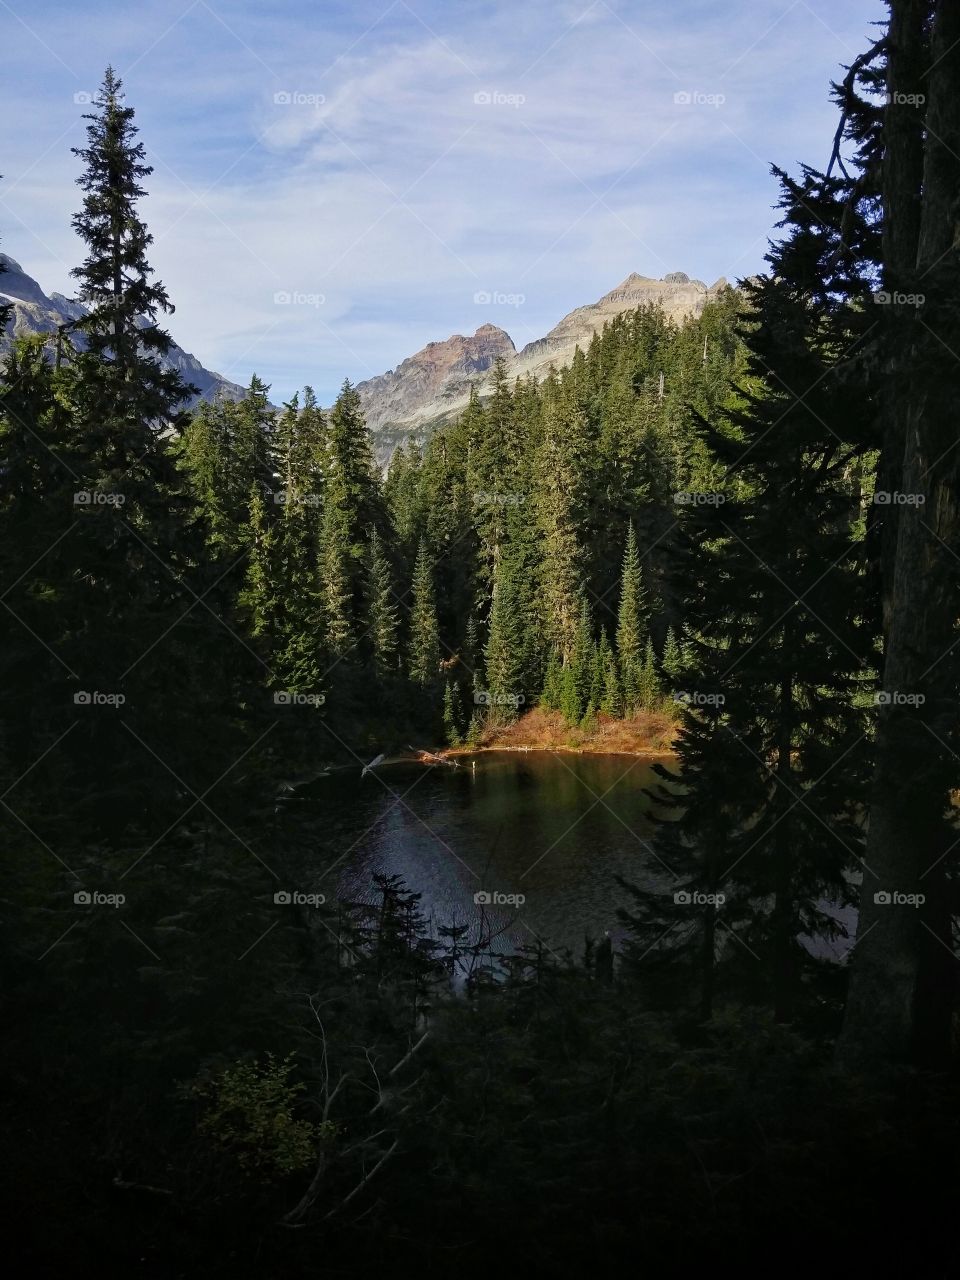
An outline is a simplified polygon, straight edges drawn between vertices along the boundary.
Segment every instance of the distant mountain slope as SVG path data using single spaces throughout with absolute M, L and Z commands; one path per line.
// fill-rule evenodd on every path
M 58 326 L 81 317 L 88 311 L 83 305 L 58 293 L 46 295 L 36 281 L 26 274 L 15 260 L 1 253 L 0 259 L 5 269 L 0 275 L 0 303 L 13 303 L 13 317 L 0 336 L 0 352 L 8 350 L 15 335 L 37 333 L 55 333 Z M 193 356 L 174 344 L 162 363 L 177 370 L 185 381 L 197 387 L 200 394 L 187 403 L 195 403 L 197 399 L 214 400 L 218 395 L 230 400 L 240 400 L 245 393 L 244 388 L 207 369 Z
M 594 333 L 621 312 L 652 304 L 659 305 L 669 319 L 679 322 L 700 314 L 706 304 L 728 285 L 723 277 L 710 287 L 677 271 L 657 280 L 633 273 L 596 302 L 574 309 L 542 338 L 528 344 L 518 353 L 508 333 L 492 324 L 482 325 L 471 338 L 456 334 L 445 341 L 431 343 L 391 371 L 357 385 L 380 461 L 386 461 L 397 444 L 410 437 L 422 439 L 433 427 L 455 416 L 467 402 L 472 384 L 476 384 L 482 394 L 489 382 L 489 372 L 498 356 L 505 358 L 511 378 L 528 374 L 543 377 L 552 365 L 558 368 L 570 362 L 577 346 L 586 347 Z

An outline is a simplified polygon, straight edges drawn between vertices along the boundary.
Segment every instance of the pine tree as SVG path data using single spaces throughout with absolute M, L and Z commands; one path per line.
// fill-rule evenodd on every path
M 142 441 L 152 443 L 151 428 L 172 419 L 176 410 L 194 389 L 183 382 L 175 370 L 162 367 L 156 357 L 169 351 L 172 339 L 156 325 L 157 314 L 174 311 L 163 285 L 150 279 L 153 273 L 145 255 L 153 240 L 137 211 L 137 202 L 146 194 L 140 183 L 153 169 L 144 163 L 145 149 L 136 139 L 133 108 L 124 105 L 122 83 L 109 66 L 91 113 L 87 113 L 87 147 L 72 149 L 86 166 L 77 183 L 85 193 L 82 210 L 73 218 L 73 228 L 89 249 L 83 265 L 71 272 L 80 282 L 78 297 L 90 311 L 74 325 L 84 339 L 83 376 L 95 387 L 103 409 L 110 405 L 117 417 L 126 420 L 131 434 L 135 422 Z M 118 440 L 113 439 L 115 463 L 119 463 Z
M 411 680 L 422 688 L 430 688 L 438 680 L 440 655 L 433 576 L 433 567 L 425 542 L 421 540 L 414 568 L 408 649 L 408 669 Z
M 622 678 L 625 709 L 628 714 L 635 710 L 640 703 L 641 691 L 641 678 L 647 629 L 647 605 L 642 579 L 640 559 L 632 521 L 629 526 L 623 560 L 617 631 L 617 650 Z
M 604 685 L 600 709 L 607 715 L 619 719 L 623 714 L 623 698 L 616 654 L 611 647 L 608 651 L 604 679 Z
M 638 687 L 638 701 L 641 708 L 649 710 L 655 708 L 659 703 L 662 692 L 657 668 L 655 652 L 652 638 L 648 636 L 644 652 L 644 660 L 639 672 Z
M 443 708 L 443 718 L 446 740 L 449 746 L 459 746 L 463 739 L 463 707 L 458 684 L 452 680 L 445 682 Z
M 253 486 L 249 503 L 250 514 L 246 534 L 248 545 L 247 571 L 245 588 L 241 595 L 241 604 L 248 614 L 250 632 L 256 638 L 260 639 L 268 662 L 273 659 L 282 635 L 282 592 L 277 553 L 278 533 L 272 510 L 267 506 L 261 493 Z
M 74 151 L 85 163 L 78 182 L 85 195 L 73 226 L 87 246 L 87 257 L 76 271 L 80 298 L 90 309 L 75 325 L 79 343 L 62 370 L 61 394 L 69 408 L 68 434 L 74 458 L 77 526 L 69 541 L 72 565 L 64 575 L 77 586 L 81 617 L 61 615 L 62 632 L 52 644 L 84 687 L 125 696 L 127 731 L 116 716 L 82 718 L 66 749 L 78 784 L 92 804 L 105 779 L 104 758 L 110 759 L 111 783 L 124 793 L 113 809 L 101 804 L 98 816 L 119 830 L 134 813 L 138 822 L 176 796 L 180 784 L 157 761 L 174 758 L 198 781 L 218 764 L 209 747 L 227 727 L 226 718 L 210 715 L 208 743 L 201 747 L 195 731 L 198 706 L 228 703 L 228 694 L 216 685 L 247 659 L 207 605 L 196 605 L 216 585 L 194 517 L 195 504 L 166 440 L 165 430 L 182 428 L 181 405 L 194 390 L 159 359 L 170 349 L 170 337 L 157 326 L 158 315 L 173 310 L 162 284 L 153 280 L 146 254 L 152 239 L 136 209 L 149 168 L 118 78 L 108 69 L 87 127 L 87 146 Z M 150 745 L 130 754 L 131 733 Z
M 367 607 L 366 622 L 374 669 L 377 675 L 381 679 L 396 670 L 398 643 L 398 610 L 393 601 L 394 597 L 390 567 L 382 551 L 377 530 L 374 526 L 369 533 L 367 576 Z
M 351 565 L 348 552 L 349 524 L 342 507 L 331 501 L 324 505 L 319 547 L 319 591 L 325 625 L 325 648 L 334 660 L 342 660 L 354 649 L 356 641 L 356 629 L 354 617 Z
M 667 680 L 675 685 L 676 681 L 680 678 L 683 667 L 683 651 L 672 626 L 667 630 L 661 662 L 662 671 Z
M 526 644 L 525 619 L 519 603 L 519 594 L 511 561 L 507 556 L 502 556 L 498 563 L 493 585 L 493 596 L 488 637 L 485 653 L 485 670 L 494 718 L 511 719 L 515 713 L 518 699 L 525 696 L 524 676 Z
M 571 723 L 579 723 L 587 713 L 591 703 L 591 696 L 596 669 L 596 647 L 593 637 L 593 622 L 589 601 L 582 595 L 572 658 L 565 671 L 563 710 L 566 719 Z
M 543 437 L 537 471 L 539 491 L 537 495 L 538 516 L 543 532 L 540 566 L 539 612 L 543 618 L 544 639 L 559 652 L 563 661 L 569 661 L 572 655 L 577 625 L 578 601 L 586 560 L 579 538 L 586 514 L 585 490 L 588 479 L 583 461 L 587 451 L 585 415 L 555 394 L 546 399 L 543 411 Z

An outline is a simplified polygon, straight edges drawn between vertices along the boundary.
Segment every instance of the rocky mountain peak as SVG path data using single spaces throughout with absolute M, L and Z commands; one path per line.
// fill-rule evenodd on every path
M 722 278 L 712 288 L 678 270 L 658 279 L 631 272 L 620 284 L 595 302 L 572 310 L 550 332 L 517 351 L 508 333 L 492 323 L 481 324 L 472 337 L 454 335 L 444 341 L 432 342 L 391 371 L 357 385 L 367 420 L 374 434 L 379 459 L 386 463 L 396 445 L 409 438 L 423 439 L 436 423 L 452 417 L 466 405 L 472 385 L 484 392 L 489 387 L 489 371 L 498 356 L 506 361 L 509 376 L 544 376 L 552 366 L 559 367 L 569 362 L 577 346 L 586 347 L 595 332 L 616 315 L 646 305 L 660 306 L 668 318 L 678 323 L 697 315 L 726 282 Z
M 5 269 L 0 274 L 0 302 L 13 301 L 13 313 L 5 329 L 0 332 L 0 354 L 8 350 L 15 336 L 30 334 L 54 334 L 59 326 L 78 319 L 88 313 L 81 303 L 57 293 L 47 295 L 36 281 L 25 272 L 19 263 L 8 255 L 0 253 L 0 261 Z M 230 400 L 240 400 L 245 393 L 244 388 L 203 367 L 195 357 L 174 344 L 161 360 L 164 365 L 177 369 L 185 381 L 199 388 L 201 399 L 214 400 L 218 395 Z

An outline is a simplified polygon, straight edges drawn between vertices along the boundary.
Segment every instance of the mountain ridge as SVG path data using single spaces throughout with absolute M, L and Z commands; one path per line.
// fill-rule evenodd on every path
M 672 272 L 658 280 L 632 271 L 623 281 L 594 302 L 569 311 L 544 337 L 531 341 L 518 351 L 507 331 L 489 322 L 480 326 L 472 336 L 456 334 L 441 342 L 432 342 L 385 373 L 356 384 L 366 418 L 373 435 L 378 459 L 385 463 L 395 447 L 407 438 L 424 439 L 431 427 L 454 416 L 466 404 L 473 386 L 482 394 L 489 384 L 489 375 L 498 356 L 505 360 L 510 379 L 531 375 L 541 379 L 552 368 L 568 364 L 578 346 L 584 347 L 604 324 L 622 312 L 646 305 L 658 305 L 676 324 L 700 314 L 706 304 L 729 285 L 723 276 L 710 286 L 681 272 Z
M 0 304 L 13 303 L 13 314 L 0 336 L 0 353 L 9 349 L 15 337 L 28 334 L 55 333 L 60 325 L 72 322 L 89 313 L 82 303 L 56 292 L 47 295 L 37 281 L 27 274 L 16 260 L 4 253 L 0 253 Z M 197 358 L 174 342 L 169 352 L 159 360 L 166 367 L 176 369 L 185 381 L 197 387 L 199 394 L 185 401 L 185 407 L 190 407 L 199 400 L 213 400 L 220 396 L 230 400 L 243 399 L 245 388 L 206 368 Z

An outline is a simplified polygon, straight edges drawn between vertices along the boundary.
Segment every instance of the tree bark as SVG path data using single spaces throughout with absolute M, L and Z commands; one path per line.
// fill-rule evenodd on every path
M 958 201 L 960 194 L 960 7 L 952 0 L 938 0 L 922 91 L 927 97 L 921 185 L 918 192 L 916 145 L 897 121 L 897 112 L 911 109 L 892 101 L 887 108 L 890 145 L 885 156 L 884 213 L 891 285 L 901 292 L 924 295 L 925 301 L 901 315 L 895 305 L 881 341 L 892 410 L 902 424 L 889 426 L 884 484 L 905 497 L 887 546 L 883 689 L 890 703 L 879 711 L 875 770 L 858 929 L 845 1022 L 839 1048 L 841 1060 L 862 1069 L 910 1059 L 935 1066 L 947 1060 L 956 975 L 950 930 L 948 851 L 956 835 L 945 817 L 958 770 L 952 746 L 957 722 L 957 586 L 959 449 L 956 407 L 960 400 Z M 916 55 L 926 40 L 925 17 L 929 6 L 913 0 L 892 0 L 890 90 L 895 95 L 904 83 L 916 84 Z M 885 900 L 877 895 L 923 895 L 922 906 Z M 910 271 L 906 266 L 915 229 L 918 243 Z M 898 466 L 890 459 L 898 443 L 901 447 Z

